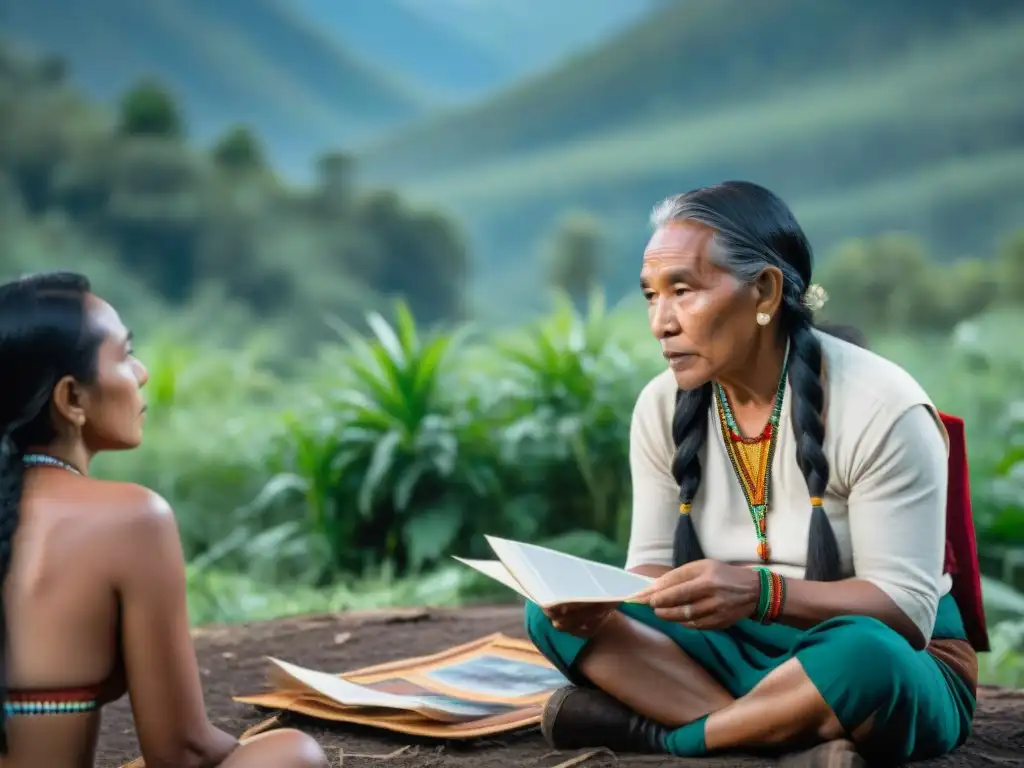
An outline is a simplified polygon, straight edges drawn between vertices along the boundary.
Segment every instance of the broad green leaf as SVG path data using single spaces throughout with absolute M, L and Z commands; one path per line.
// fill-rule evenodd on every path
M 450 553 L 451 546 L 462 524 L 462 513 L 456 508 L 442 508 L 424 511 L 410 519 L 403 527 L 403 542 L 407 548 L 411 569 L 416 572 L 428 561 L 435 560 Z
M 405 349 L 393 327 L 378 313 L 374 312 L 367 315 L 367 323 L 380 344 L 396 367 L 407 365 L 407 352 L 413 352 L 413 348 Z
M 383 435 L 374 448 L 369 466 L 367 470 L 359 491 L 358 508 L 363 517 L 369 517 L 372 513 L 372 503 L 384 479 L 393 471 L 395 458 L 401 444 L 402 434 L 394 430 Z
M 432 462 L 426 459 L 418 459 L 402 473 L 395 483 L 393 500 L 396 511 L 402 513 L 406 512 L 417 485 L 423 477 L 432 467 Z

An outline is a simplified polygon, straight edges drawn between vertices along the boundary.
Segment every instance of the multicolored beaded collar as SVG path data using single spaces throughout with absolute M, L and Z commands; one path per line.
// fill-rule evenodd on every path
M 57 458 L 44 454 L 39 454 L 32 453 L 23 455 L 22 462 L 27 466 L 49 466 L 64 469 L 78 475 L 84 475 L 81 471 L 69 463 Z

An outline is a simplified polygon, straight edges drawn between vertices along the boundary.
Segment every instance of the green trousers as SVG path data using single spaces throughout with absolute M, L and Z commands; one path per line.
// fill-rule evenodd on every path
M 946 665 L 925 651 L 915 651 L 905 639 L 876 619 L 858 616 L 833 618 L 807 630 L 743 620 L 726 630 L 702 631 L 660 619 L 646 606 L 626 604 L 618 609 L 630 618 L 659 631 L 675 642 L 687 656 L 703 667 L 734 697 L 744 696 L 775 668 L 795 657 L 848 733 L 875 715 L 870 735 L 858 745 L 862 752 L 894 764 L 945 755 L 963 744 L 970 734 L 976 703 L 973 690 Z M 526 603 L 526 629 L 539 651 L 576 685 L 590 686 L 574 666 L 587 641 L 556 630 L 537 604 Z M 664 745 L 667 753 L 684 757 L 705 754 L 704 718 L 669 732 Z M 947 594 L 940 602 L 933 638 L 966 639 L 962 619 L 953 597 Z

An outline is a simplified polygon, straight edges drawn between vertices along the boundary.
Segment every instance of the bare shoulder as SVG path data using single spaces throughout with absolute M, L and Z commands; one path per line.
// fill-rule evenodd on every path
M 154 536 L 161 537 L 172 533 L 177 537 L 177 526 L 172 507 L 161 495 L 151 489 L 135 483 L 108 481 L 92 481 L 99 484 L 95 489 L 98 495 L 102 495 L 104 506 L 109 513 L 108 519 L 125 533 L 137 536 Z
M 160 494 L 139 484 L 78 477 L 76 484 L 68 486 L 68 493 L 74 496 L 73 514 L 67 515 L 67 524 L 74 526 L 78 536 L 89 541 L 88 549 L 97 569 L 121 591 L 128 584 L 136 585 L 177 575 L 184 562 L 179 531 L 172 507 Z

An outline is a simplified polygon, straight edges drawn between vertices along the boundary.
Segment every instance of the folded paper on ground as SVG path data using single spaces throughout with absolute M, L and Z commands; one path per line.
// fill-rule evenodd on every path
M 510 588 L 543 607 L 585 603 L 602 603 L 617 604 L 633 601 L 636 594 L 652 583 L 652 579 L 611 566 L 595 562 L 540 546 L 488 536 L 487 541 L 497 556 L 498 561 L 456 559 Z
M 539 723 L 543 707 L 550 694 L 568 682 L 529 642 L 497 634 L 427 657 L 405 660 L 339 675 L 304 668 L 280 659 L 270 659 L 270 679 L 274 689 L 264 694 L 236 697 L 236 701 L 271 709 L 290 711 L 324 720 L 371 726 L 412 735 L 450 739 L 469 739 L 518 729 Z M 493 537 L 486 537 L 498 560 L 456 559 L 542 606 L 579 603 L 619 604 L 630 601 L 653 580 L 617 568 L 534 545 Z
M 537 724 L 548 696 L 568 681 L 528 642 L 496 634 L 426 657 L 410 659 L 356 671 L 339 676 L 306 668 L 271 658 L 269 676 L 273 690 L 263 694 L 237 697 L 236 701 L 270 709 L 290 711 L 323 720 L 351 723 L 420 736 L 450 739 L 468 739 L 513 730 Z
M 436 693 L 417 695 L 401 695 L 350 682 L 340 677 L 326 673 L 312 670 L 271 658 L 272 668 L 269 678 L 285 690 L 304 690 L 311 694 L 320 696 L 342 707 L 391 709 L 401 711 L 415 712 L 434 720 L 454 722 L 476 719 L 508 711 L 512 705 L 473 701 Z

